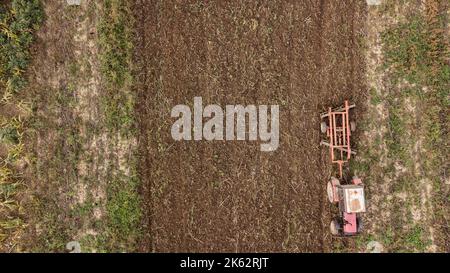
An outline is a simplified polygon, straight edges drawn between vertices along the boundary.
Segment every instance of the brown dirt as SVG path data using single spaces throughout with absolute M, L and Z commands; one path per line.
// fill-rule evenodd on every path
M 341 104 L 347 98 L 358 104 L 366 101 L 363 56 L 359 42 L 364 34 L 366 7 L 364 1 L 304 1 L 293 3 L 286 1 L 272 1 L 264 3 L 238 1 L 228 2 L 177 1 L 173 2 L 136 0 L 134 8 L 137 34 L 136 49 L 138 106 L 140 159 L 142 163 L 140 172 L 143 182 L 142 193 L 145 200 L 145 224 L 148 231 L 141 250 L 161 252 L 206 251 L 311 252 L 331 251 L 333 243 L 328 231 L 331 208 L 325 199 L 325 184 L 332 171 L 327 156 L 327 151 L 319 147 L 320 138 L 318 114 L 328 106 Z M 259 143 L 245 142 L 174 142 L 170 135 L 171 124 L 170 109 L 177 104 L 192 104 L 194 96 L 203 96 L 203 104 L 280 104 L 280 147 L 273 153 L 259 152 Z

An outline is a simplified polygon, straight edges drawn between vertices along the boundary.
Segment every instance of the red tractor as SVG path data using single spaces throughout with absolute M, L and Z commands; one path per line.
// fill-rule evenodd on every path
M 327 193 L 329 201 L 339 206 L 339 216 L 332 220 L 330 226 L 331 233 L 336 236 L 351 236 L 356 235 L 362 231 L 362 221 L 360 214 L 366 212 L 364 189 L 361 179 L 354 177 L 350 180 L 343 177 L 343 166 L 356 152 L 351 149 L 351 138 L 352 132 L 356 130 L 356 123 L 350 120 L 350 110 L 356 106 L 350 104 L 346 100 L 343 106 L 333 109 L 330 107 L 327 112 L 321 114 L 321 129 L 322 133 L 326 134 L 328 141 L 323 141 L 319 144 L 329 147 L 331 162 L 337 164 L 339 168 L 339 179 L 332 177 L 327 186 Z
M 357 177 L 353 177 L 349 183 L 342 184 L 337 178 L 332 177 L 327 186 L 327 193 L 329 201 L 333 204 L 339 205 L 339 216 L 335 219 L 331 221 L 330 228 L 332 235 L 339 236 L 351 236 L 356 235 L 362 231 L 363 224 L 360 215 L 366 211 L 364 188 L 361 180 Z

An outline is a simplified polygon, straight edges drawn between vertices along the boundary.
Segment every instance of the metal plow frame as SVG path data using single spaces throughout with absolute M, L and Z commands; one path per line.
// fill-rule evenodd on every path
M 328 112 L 321 114 L 321 120 L 328 118 L 327 128 L 326 132 L 330 142 L 321 141 L 320 145 L 328 146 L 329 147 L 332 163 L 338 164 L 340 177 L 342 178 L 343 174 L 343 164 L 349 161 L 352 154 L 356 154 L 356 151 L 351 150 L 350 143 L 351 130 L 349 116 L 349 110 L 355 107 L 355 105 L 349 105 L 349 101 L 345 101 L 344 106 L 336 109 L 329 108 Z

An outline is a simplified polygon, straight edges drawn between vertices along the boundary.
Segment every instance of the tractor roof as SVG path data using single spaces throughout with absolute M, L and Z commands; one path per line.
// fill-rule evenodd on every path
M 366 211 L 365 202 L 364 189 L 362 185 L 344 185 L 346 186 L 342 186 L 343 196 L 344 209 L 346 213 L 359 213 L 364 212 Z

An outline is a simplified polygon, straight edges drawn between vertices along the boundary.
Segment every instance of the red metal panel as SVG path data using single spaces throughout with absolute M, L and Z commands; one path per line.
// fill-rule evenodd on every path
M 357 228 L 356 213 L 345 213 L 344 211 L 343 215 L 344 221 L 344 228 L 343 226 L 344 233 L 353 234 L 357 232 Z

